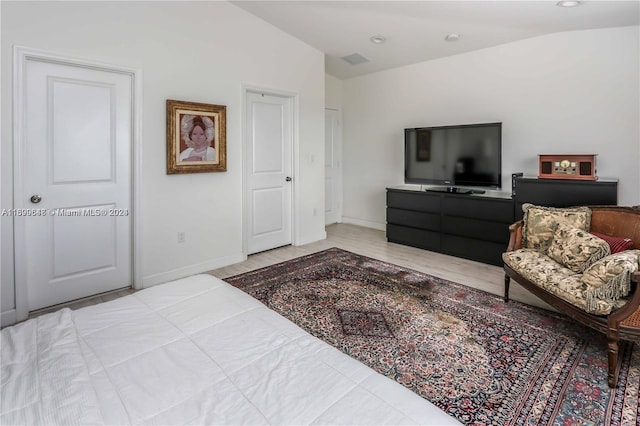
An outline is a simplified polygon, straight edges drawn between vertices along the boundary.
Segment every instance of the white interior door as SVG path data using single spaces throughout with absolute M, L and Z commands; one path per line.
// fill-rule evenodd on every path
M 23 137 L 17 173 L 21 173 L 22 188 L 17 188 L 16 195 L 21 199 L 15 204 L 25 208 L 29 215 L 16 217 L 17 226 L 24 230 L 22 239 L 16 241 L 16 252 L 21 254 L 22 264 L 17 266 L 17 277 L 23 278 L 16 285 L 27 285 L 28 311 L 132 285 L 131 248 L 131 205 L 132 77 L 126 74 L 28 58 L 24 66 L 23 84 L 20 89 L 24 99 L 23 119 L 20 124 Z
M 340 139 L 339 114 L 337 110 L 327 109 L 325 111 L 325 224 L 337 223 L 341 221 L 341 192 L 342 188 L 341 169 L 341 150 Z
M 292 239 L 292 116 L 291 98 L 259 93 L 248 92 L 246 103 L 247 119 L 245 128 L 247 133 L 246 156 L 246 169 L 247 243 L 247 252 L 250 254 L 290 244 Z

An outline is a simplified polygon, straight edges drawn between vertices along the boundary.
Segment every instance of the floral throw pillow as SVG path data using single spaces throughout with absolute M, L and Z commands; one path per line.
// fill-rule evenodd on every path
M 632 273 L 638 271 L 640 255 L 640 250 L 629 250 L 607 256 L 598 261 L 586 269 L 582 275 L 582 283 L 585 295 L 587 306 L 596 306 L 598 299 L 614 301 L 627 296 L 630 290 L 630 278 Z
M 575 227 L 563 224 L 559 224 L 554 234 L 552 242 L 547 251 L 547 256 L 553 259 L 557 262 L 577 273 L 582 273 L 585 269 L 604 257 L 610 255 L 610 247 L 607 242 L 587 232 Z
M 559 224 L 569 225 L 584 231 L 588 231 L 591 223 L 591 210 L 587 207 L 558 208 L 538 206 L 529 203 L 525 203 L 522 207 L 524 213 L 523 240 L 523 248 L 535 249 L 546 253 L 546 251 L 553 240 L 555 231 Z

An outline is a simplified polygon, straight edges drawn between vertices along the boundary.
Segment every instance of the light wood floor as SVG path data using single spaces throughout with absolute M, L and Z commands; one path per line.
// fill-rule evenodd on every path
M 383 231 L 347 224 L 333 224 L 326 227 L 328 239 L 301 246 L 287 246 L 252 255 L 246 261 L 207 272 L 221 279 L 333 247 L 337 247 L 349 251 L 423 272 L 498 295 L 503 293 L 504 277 L 503 268 L 388 242 Z M 107 301 L 132 293 L 131 288 L 117 291 L 30 313 L 30 318 L 65 307 L 74 309 Z M 512 280 L 510 298 L 532 305 L 552 309 L 543 302 L 523 289 Z

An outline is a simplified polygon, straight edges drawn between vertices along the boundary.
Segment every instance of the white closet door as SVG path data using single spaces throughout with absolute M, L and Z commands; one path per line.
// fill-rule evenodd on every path
M 292 240 L 292 139 L 291 98 L 250 92 L 247 95 L 247 176 L 247 200 L 248 255 L 254 253 L 290 244 Z

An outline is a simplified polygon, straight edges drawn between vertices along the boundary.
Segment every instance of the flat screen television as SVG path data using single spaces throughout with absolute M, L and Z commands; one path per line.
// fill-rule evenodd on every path
M 479 187 L 489 189 L 499 189 L 501 185 L 501 131 L 502 123 L 475 124 L 414 128 L 405 129 L 405 183 L 440 185 L 450 188 L 449 192 L 454 192 L 454 187 Z

